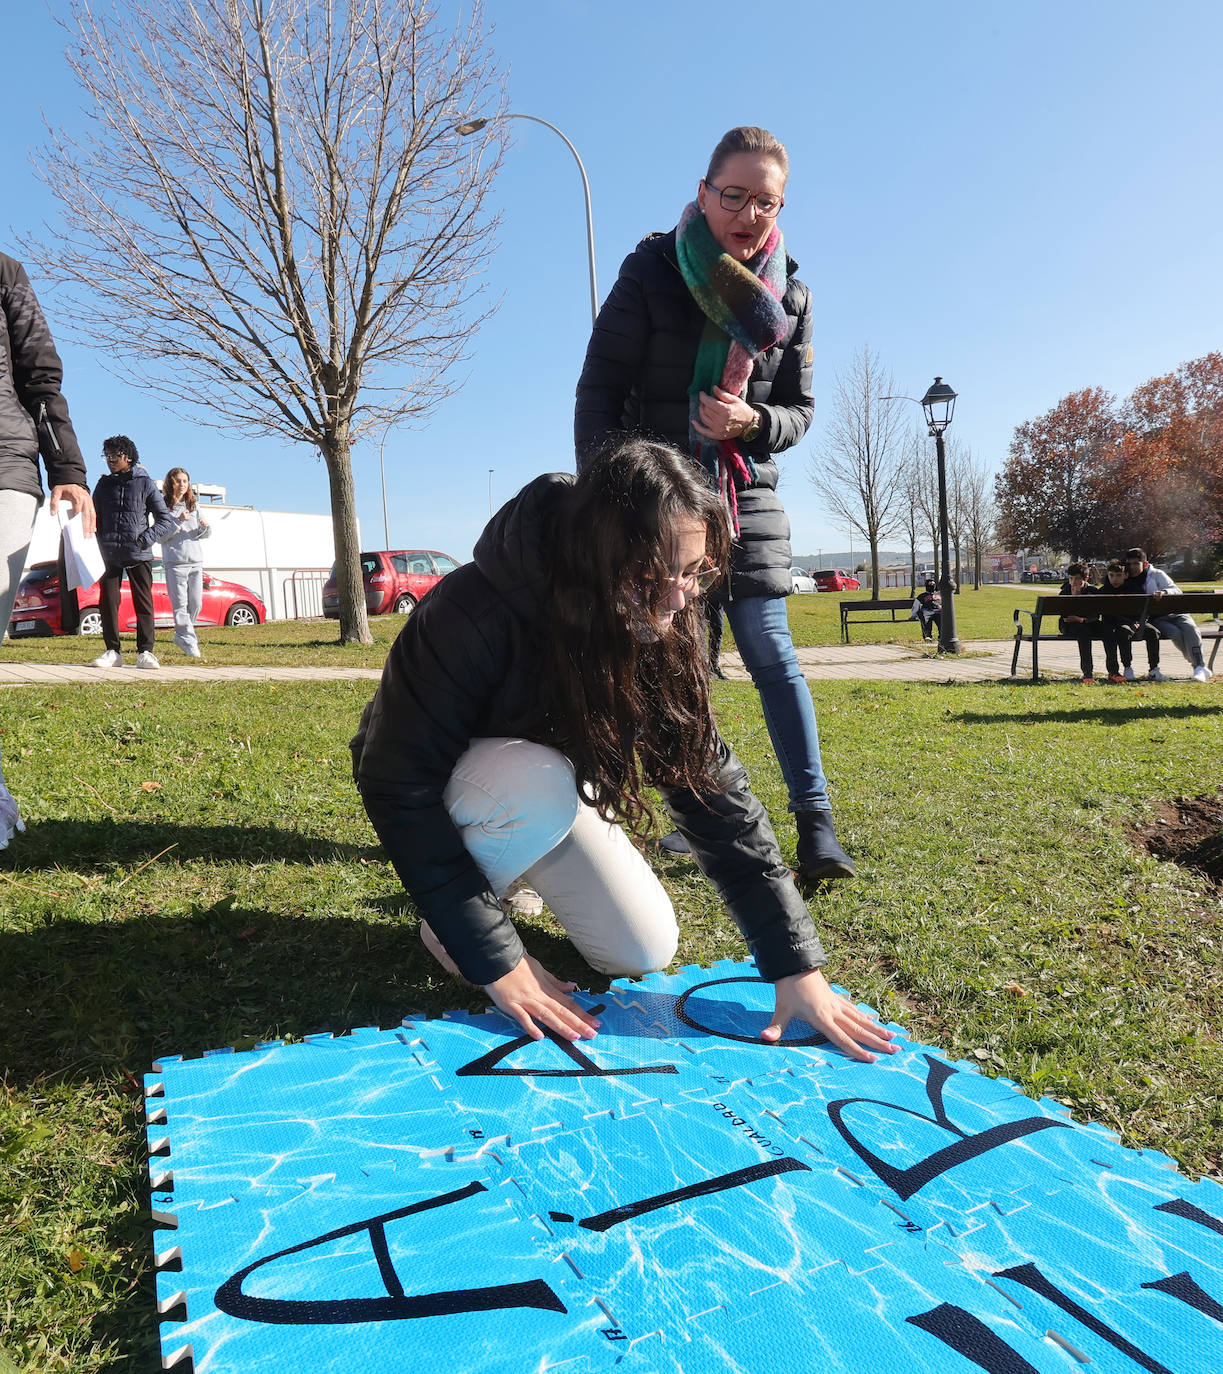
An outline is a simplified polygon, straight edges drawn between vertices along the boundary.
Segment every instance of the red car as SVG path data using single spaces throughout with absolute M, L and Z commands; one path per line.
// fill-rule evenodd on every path
M 56 562 L 33 564 L 25 574 L 19 588 L 8 629 L 11 638 L 62 634 L 60 589 Z M 201 626 L 252 626 L 266 622 L 266 608 L 260 598 L 249 588 L 214 577 L 204 572 L 201 612 L 197 624 Z M 77 591 L 80 611 L 78 634 L 101 635 L 100 585 Z M 174 620 L 161 562 L 156 560 L 153 564 L 153 597 L 156 627 L 173 629 Z M 118 621 L 120 631 L 135 631 L 136 618 L 126 577 L 121 585 Z
M 842 570 L 818 570 L 811 574 L 816 583 L 816 590 L 820 592 L 832 592 L 848 590 L 856 590 L 860 588 L 859 580 Z
M 410 614 L 422 597 L 447 573 L 460 565 L 445 553 L 429 550 L 366 551 L 360 554 L 367 612 L 371 614 Z M 334 564 L 322 592 L 323 615 L 332 619 L 339 619 L 339 601 Z

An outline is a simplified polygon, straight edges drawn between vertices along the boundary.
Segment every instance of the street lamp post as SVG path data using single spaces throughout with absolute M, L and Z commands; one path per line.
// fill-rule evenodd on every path
M 593 326 L 598 314 L 598 300 L 592 211 L 589 182 L 583 163 L 574 145 L 560 129 L 542 118 L 522 113 L 506 113 L 483 118 L 475 118 L 456 124 L 453 129 L 461 136 L 468 136 L 477 132 L 493 121 L 519 118 L 542 124 L 558 135 L 570 150 L 577 164 L 582 180 L 585 207 L 591 314 Z
M 941 556 L 940 584 L 941 608 L 938 652 L 957 654 L 961 651 L 956 630 L 954 594 L 951 575 L 945 451 L 943 433 L 951 422 L 957 393 L 936 376 L 921 402 L 927 420 L 929 433 L 936 441 Z
M 491 468 L 488 471 L 488 491 L 489 511 L 490 519 L 493 515 L 492 480 L 495 469 Z
M 379 454 L 380 462 L 381 488 L 384 523 L 384 548 L 390 549 L 389 528 L 389 520 L 384 457 L 385 445 L 389 430 L 384 432 L 381 442 Z

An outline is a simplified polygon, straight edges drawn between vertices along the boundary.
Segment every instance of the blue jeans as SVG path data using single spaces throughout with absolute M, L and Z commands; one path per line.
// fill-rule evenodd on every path
M 785 597 L 755 597 L 726 601 L 725 610 L 739 653 L 759 692 L 765 721 L 789 794 L 790 811 L 831 810 L 821 759 L 817 720 L 810 690 L 798 663 L 789 628 Z

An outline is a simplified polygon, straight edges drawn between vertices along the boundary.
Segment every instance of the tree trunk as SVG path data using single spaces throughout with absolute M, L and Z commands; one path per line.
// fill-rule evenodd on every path
M 345 436 L 321 446 L 329 475 L 339 609 L 339 643 L 372 644 L 373 637 L 369 629 L 360 559 L 360 551 L 351 463 L 351 444 Z

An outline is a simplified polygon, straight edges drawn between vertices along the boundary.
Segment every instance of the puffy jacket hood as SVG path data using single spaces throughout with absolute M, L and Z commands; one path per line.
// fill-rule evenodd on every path
M 473 560 L 489 583 L 517 614 L 533 621 L 545 611 L 550 598 L 553 541 L 551 531 L 574 481 L 570 474 L 550 473 L 536 478 L 498 511 L 485 528 L 474 549 Z

